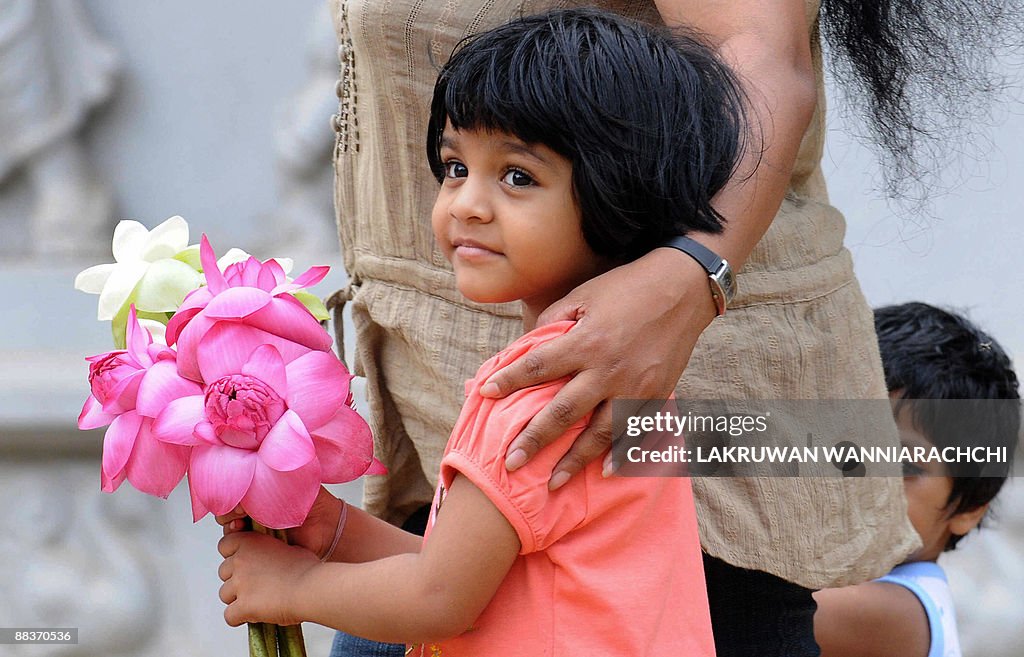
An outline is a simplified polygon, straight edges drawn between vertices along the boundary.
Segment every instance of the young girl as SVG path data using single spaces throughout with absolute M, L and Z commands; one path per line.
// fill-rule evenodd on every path
M 466 386 L 466 402 L 447 446 L 426 538 L 408 534 L 322 492 L 305 524 L 288 534 L 294 545 L 240 530 L 242 510 L 220 518 L 227 535 L 222 541 L 221 594 L 228 623 L 312 621 L 375 640 L 417 645 L 425 655 L 714 655 L 692 497 L 687 478 L 605 478 L 597 461 L 553 493 L 547 487 L 548 474 L 586 424 L 584 420 L 519 470 L 507 472 L 503 459 L 510 442 L 566 381 L 524 390 L 500 400 L 482 398 L 478 389 L 494 371 L 573 327 L 570 321 L 534 328 L 543 308 L 588 279 L 691 230 L 717 231 L 722 220 L 709 201 L 730 177 L 739 153 L 742 100 L 727 69 L 696 39 L 664 33 L 596 10 L 562 10 L 518 20 L 468 40 L 441 71 L 434 92 L 428 135 L 428 160 L 441 185 L 432 218 L 437 243 L 454 268 L 458 289 L 472 301 L 492 303 L 522 300 L 525 335 L 486 363 Z

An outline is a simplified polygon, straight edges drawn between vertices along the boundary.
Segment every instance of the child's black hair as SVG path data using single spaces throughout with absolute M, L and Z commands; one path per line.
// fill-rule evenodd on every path
M 935 447 L 1005 447 L 1010 458 L 1016 449 L 1021 423 L 1019 384 L 1010 360 L 998 343 L 962 316 L 919 302 L 878 308 L 875 312 L 875 322 L 888 390 L 899 394 L 895 410 L 908 405 L 912 423 Z M 993 500 L 1006 480 L 1005 472 L 999 476 L 953 476 L 953 486 L 947 504 L 950 516 L 978 508 Z M 912 400 L 980 400 L 974 405 L 960 401 L 951 404 L 916 403 Z M 953 535 L 944 549 L 951 550 L 962 537 Z M 1017 400 L 996 403 L 990 400 Z
M 742 149 L 744 106 L 741 90 L 729 69 L 695 36 L 657 28 L 594 9 L 563 9 L 521 18 L 462 41 L 441 71 L 434 89 L 427 139 L 428 160 L 437 180 L 443 180 L 444 166 L 439 154 L 444 127 L 508 132 L 527 143 L 543 144 L 571 161 L 574 194 L 581 211 L 583 236 L 594 253 L 620 261 L 634 260 L 672 237 L 692 231 L 720 232 L 724 219 L 711 205 L 712 198 L 732 176 Z

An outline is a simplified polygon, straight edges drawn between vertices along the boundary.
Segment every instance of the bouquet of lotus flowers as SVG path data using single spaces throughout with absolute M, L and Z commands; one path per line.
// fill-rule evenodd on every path
M 329 268 L 315 266 L 291 280 L 286 274 L 292 263 L 285 260 L 259 260 L 234 248 L 218 261 L 204 234 L 200 245 L 188 246 L 188 224 L 175 216 L 150 231 L 137 222 L 123 221 L 115 228 L 113 244 L 114 263 L 92 267 L 78 274 L 75 288 L 100 295 L 98 319 L 111 320 L 116 350 L 87 358 L 91 391 L 78 420 L 79 429 L 91 429 L 109 425 L 104 436 L 101 475 L 101 490 L 113 493 L 125 479 L 142 492 L 165 498 L 187 474 L 194 522 L 210 512 L 222 516 L 241 504 L 257 529 L 284 538 L 284 529 L 302 525 L 323 483 L 341 483 L 384 470 L 373 457 L 370 429 L 353 408 L 349 372 L 331 350 L 332 340 L 319 321 L 328 317 L 322 302 L 302 289 L 322 281 Z M 250 627 L 250 655 L 305 655 L 300 628 L 278 628 L 254 623 Z

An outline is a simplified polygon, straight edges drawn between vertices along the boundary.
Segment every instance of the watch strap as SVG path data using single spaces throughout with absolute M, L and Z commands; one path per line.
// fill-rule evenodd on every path
M 666 242 L 663 246 L 674 248 L 685 253 L 690 256 L 700 264 L 705 270 L 709 276 L 715 274 L 724 261 L 724 259 L 716 254 L 711 250 L 693 239 L 683 236 L 675 236 Z
M 661 246 L 672 248 L 681 251 L 697 261 L 708 274 L 711 291 L 718 315 L 724 314 L 727 306 L 735 296 L 735 278 L 728 262 L 708 248 L 693 239 L 683 236 L 675 236 Z

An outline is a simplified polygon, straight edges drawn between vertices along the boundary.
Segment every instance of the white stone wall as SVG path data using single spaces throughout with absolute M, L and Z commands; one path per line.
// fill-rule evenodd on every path
M 7 383 L 0 399 L 0 505 L 6 516 L 0 538 L 0 626 L 61 624 L 81 627 L 81 645 L 73 649 L 0 647 L 0 655 L 198 655 L 244 654 L 245 632 L 222 624 L 216 573 L 218 529 L 211 519 L 192 525 L 186 491 L 179 489 L 164 503 L 125 488 L 112 496 L 99 493 L 100 432 L 78 433 L 73 425 L 86 393 L 84 356 L 111 348 L 107 328 L 94 320 L 95 299 L 70 289 L 75 272 L 94 262 L 51 261 L 23 258 L 29 200 L 23 173 L 0 182 L 0 288 L 4 293 L 4 321 L 0 336 L 0 374 Z M 112 187 L 117 218 L 133 218 L 152 225 L 175 213 L 187 217 L 194 229 L 207 232 L 219 250 L 237 244 L 269 257 L 265 244 L 301 243 L 280 213 L 296 188 L 321 189 L 329 200 L 329 162 L 297 136 L 282 150 L 279 127 L 311 120 L 308 99 L 324 60 L 310 55 L 308 44 L 323 43 L 323 30 L 313 27 L 320 0 L 287 3 L 183 0 L 173 3 L 85 0 L 97 32 L 118 50 L 123 69 L 113 99 L 95 114 L 82 136 L 97 171 Z M 955 192 L 934 201 L 935 220 L 920 228 L 870 196 L 872 160 L 834 126 L 825 167 L 835 201 L 850 221 L 848 238 L 867 297 L 875 304 L 917 299 L 963 309 L 999 339 L 1024 370 L 1024 288 L 1018 263 L 1024 232 L 1019 212 L 1024 165 L 1024 122 L 1019 105 L 992 134 L 992 150 L 983 163 L 970 165 Z M 960 613 L 965 655 L 1014 655 L 1024 636 L 1024 606 L 1018 593 L 1024 586 L 1024 495 L 1017 484 L 999 507 L 1000 519 L 943 561 L 948 567 Z M 296 258 L 299 269 L 324 261 L 339 266 L 335 250 L 315 257 L 289 246 L 281 251 Z M 330 633 L 310 628 L 310 654 L 326 655 Z M 316 290 L 325 296 L 344 282 L 340 271 Z M 325 145 L 332 139 L 327 108 L 321 121 Z M 358 499 L 358 483 L 340 490 L 352 500 Z M 287 164 L 297 157 L 319 176 Z

